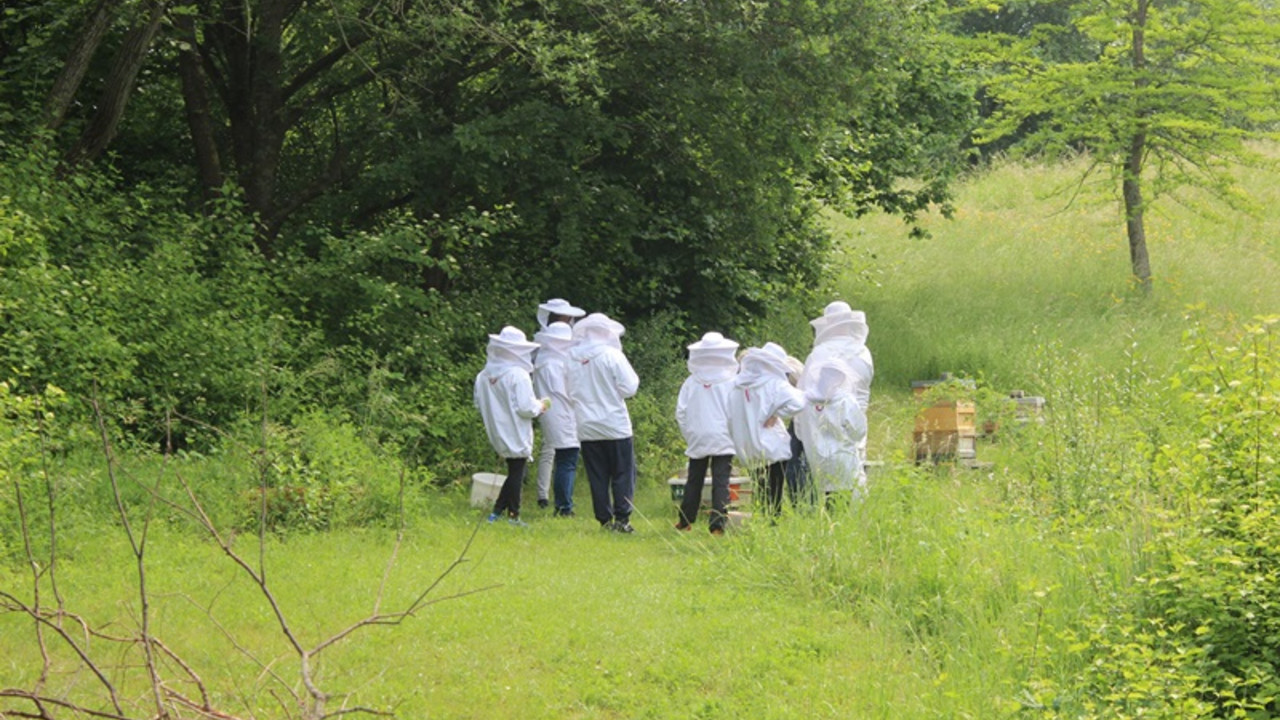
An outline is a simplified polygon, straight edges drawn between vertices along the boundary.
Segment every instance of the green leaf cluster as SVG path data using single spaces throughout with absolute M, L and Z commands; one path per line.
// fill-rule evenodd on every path
M 1143 166 L 1151 169 L 1151 198 L 1187 184 L 1207 188 L 1226 200 L 1238 200 L 1229 170 L 1231 161 L 1261 162 L 1246 141 L 1271 134 L 1277 121 L 1277 49 L 1280 45 L 1280 18 L 1271 4 L 1230 0 L 1076 0 L 1069 2 L 972 2 L 965 10 L 975 65 L 984 69 L 991 112 L 975 138 L 980 144 L 1016 140 L 1019 151 L 1050 157 L 1087 153 L 1119 182 L 1135 137 L 1143 137 Z M 996 20 L 1020 13 L 1024 20 L 1011 26 Z

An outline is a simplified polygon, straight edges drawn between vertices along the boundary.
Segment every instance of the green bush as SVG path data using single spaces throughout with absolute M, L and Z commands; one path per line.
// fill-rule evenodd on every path
M 29 550 L 43 561 L 47 546 L 48 534 L 39 530 L 48 525 L 49 513 L 56 491 L 41 459 L 48 442 L 47 429 L 56 422 L 56 412 L 65 405 L 66 399 L 61 390 L 50 385 L 37 395 L 17 394 L 8 382 L 0 381 L 0 481 L 3 485 L 0 491 L 0 559 L 16 560 Z
M 1191 442 L 1164 447 L 1162 470 L 1176 493 L 1164 516 L 1158 549 L 1162 562 L 1142 580 L 1145 613 L 1181 630 L 1182 641 L 1203 651 L 1201 670 L 1212 701 L 1226 714 L 1280 712 L 1280 521 L 1280 354 L 1276 334 L 1280 317 L 1271 316 L 1250 324 L 1228 342 L 1218 342 L 1199 326 L 1187 335 L 1195 360 L 1176 380 L 1184 401 L 1197 409 Z
M 255 530 L 260 522 L 272 532 L 395 525 L 399 520 L 401 481 L 405 480 L 406 490 L 411 501 L 420 495 L 418 484 L 424 478 L 407 475 L 410 471 L 396 458 L 368 441 L 351 422 L 326 412 L 312 411 L 295 418 L 291 425 L 268 424 L 244 430 L 246 446 L 252 432 L 261 443 L 252 454 L 257 473 L 252 483 L 243 483 L 236 498 L 234 525 L 241 530 Z
M 1088 404 L 1101 432 L 1117 436 L 1101 446 L 1081 424 L 1055 430 L 1065 448 L 1076 438 L 1078 446 L 1049 455 L 1069 461 L 1056 480 L 1070 487 L 1064 504 L 1074 516 L 1093 507 L 1087 523 L 1096 526 L 1110 499 L 1110 518 L 1129 511 L 1147 534 L 1135 538 L 1133 581 L 1121 577 L 1112 596 L 1077 622 L 1062 626 L 1056 638 L 1065 650 L 1054 659 L 1055 668 L 1032 681 L 1044 706 L 1051 705 L 1070 717 L 1115 718 L 1273 717 L 1280 707 L 1280 552 L 1280 490 L 1276 448 L 1280 446 L 1280 363 L 1274 334 L 1280 318 L 1264 318 L 1224 341 L 1198 323 L 1187 335 L 1188 358 L 1184 368 L 1169 382 L 1176 395 L 1140 393 L 1144 401 L 1123 403 L 1125 382 L 1110 381 L 1121 392 L 1095 390 Z M 1103 494 L 1086 490 L 1071 475 L 1092 467 Z M 1166 426 L 1157 434 L 1149 423 L 1161 416 Z M 1120 458 L 1126 441 L 1130 448 L 1127 461 Z
M 14 378 L 27 393 L 52 382 L 81 402 L 81 415 L 88 417 L 87 401 L 93 397 L 112 407 L 119 422 L 140 437 L 156 441 L 166 437 L 182 445 L 203 437 L 198 424 L 177 419 L 183 416 L 214 425 L 228 424 L 254 405 L 277 366 L 290 363 L 306 331 L 278 306 L 276 288 L 252 247 L 253 226 L 233 199 L 210 206 L 204 216 L 183 211 L 181 199 L 147 187 L 119 194 L 108 171 L 84 170 L 58 180 L 49 155 L 36 146 L 21 151 L 6 147 L 0 167 L 0 363 L 0 376 Z

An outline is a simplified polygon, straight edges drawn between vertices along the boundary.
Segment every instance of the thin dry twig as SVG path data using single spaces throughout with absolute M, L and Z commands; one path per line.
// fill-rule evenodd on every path
M 54 717 L 43 706 L 47 704 L 69 710 L 77 714 L 112 720 L 134 720 L 123 714 L 122 710 L 117 705 L 115 713 L 86 707 L 58 698 L 40 695 L 26 691 L 14 689 L 0 689 L 0 697 L 22 699 L 31 702 L 39 709 L 41 714 L 29 714 L 11 710 L 5 711 L 8 716 L 48 719 Z
M 24 613 L 51 630 L 62 638 L 63 642 L 79 657 L 81 661 L 95 676 L 108 694 L 112 705 L 118 714 L 123 715 L 124 711 L 119 701 L 116 689 L 112 683 L 90 657 L 85 649 L 69 635 L 61 625 L 53 622 L 37 609 L 27 605 L 14 596 L 4 591 L 0 591 L 0 599 L 5 599 L 20 612 Z M 13 690 L 15 697 L 23 697 L 33 694 L 25 691 Z
M 102 442 L 108 476 L 118 514 L 130 544 L 135 561 L 137 576 L 137 588 L 140 605 L 140 630 L 146 667 L 151 686 L 152 695 L 158 717 L 163 718 L 167 715 L 161 681 L 152 648 L 150 628 L 150 600 L 147 589 L 145 556 L 146 544 L 155 505 L 154 499 L 159 493 L 159 484 L 163 478 L 163 472 L 158 479 L 139 534 L 136 535 L 124 504 L 115 470 L 114 455 L 99 402 L 96 396 L 90 399 Z

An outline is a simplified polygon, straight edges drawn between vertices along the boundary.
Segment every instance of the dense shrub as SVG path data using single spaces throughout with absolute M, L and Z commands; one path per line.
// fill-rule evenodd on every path
M 219 498 L 233 507 L 232 525 L 245 530 L 256 529 L 261 521 L 272 532 L 392 525 L 399 521 L 401 483 L 403 479 L 411 500 L 418 497 L 422 478 L 413 477 L 399 461 L 362 437 L 354 424 L 330 414 L 314 411 L 296 418 L 290 426 L 270 424 L 247 430 L 244 440 L 257 439 L 260 443 L 250 455 L 257 474 L 246 472 L 233 497 Z M 205 488 L 209 494 L 219 493 L 217 488 Z
M 1184 391 L 1183 400 L 1196 408 L 1193 442 L 1165 447 L 1163 470 L 1177 495 L 1168 510 L 1158 548 L 1163 562 L 1142 578 L 1145 612 L 1177 629 L 1180 641 L 1203 652 L 1199 666 L 1211 701 L 1226 713 L 1274 713 L 1280 710 L 1280 415 L 1280 351 L 1276 336 L 1280 316 L 1255 321 L 1229 342 L 1218 342 L 1199 326 L 1187 337 L 1195 359 L 1175 383 Z
M 1118 475 L 1124 466 L 1098 467 L 1116 508 L 1122 508 L 1150 531 L 1132 550 L 1135 556 L 1133 582 L 1122 579 L 1108 599 L 1079 622 L 1062 628 L 1056 639 L 1066 651 L 1056 659 L 1061 676 L 1036 681 L 1044 699 L 1072 717 L 1273 717 L 1280 695 L 1280 527 L 1280 492 L 1277 449 L 1280 445 L 1280 381 L 1275 330 L 1280 318 L 1265 318 L 1225 341 L 1198 324 L 1187 335 L 1187 363 L 1170 381 L 1172 405 L 1147 399 L 1136 414 L 1164 409 L 1164 433 L 1127 434 L 1131 458 L 1147 453 L 1159 437 L 1151 462 L 1140 462 L 1141 472 Z M 1122 406 L 1100 402 L 1094 409 L 1103 418 L 1120 416 Z M 1127 423 L 1102 422 L 1104 432 L 1126 427 Z M 1136 492 L 1115 494 L 1126 483 Z M 1116 458 L 1115 449 L 1099 456 Z
M 42 463 L 47 443 L 42 436 L 46 428 L 55 422 L 55 411 L 65 404 L 65 397 L 60 389 L 50 386 L 37 396 L 16 394 L 9 383 L 0 381 L 0 477 L 6 481 L 0 493 L 0 559 L 15 559 L 27 552 L 41 552 L 46 549 L 47 534 L 38 530 L 48 525 L 49 511 L 56 493 Z
M 117 408 L 118 420 L 143 438 L 190 442 L 200 435 L 197 425 L 174 419 L 177 415 L 216 425 L 228 423 L 253 406 L 278 366 L 289 363 L 307 334 L 274 299 L 277 291 L 252 249 L 252 225 L 232 200 L 211 206 L 206 216 L 181 211 L 181 201 L 152 188 L 125 195 L 116 191 L 114 179 L 104 172 L 84 171 L 60 181 L 39 147 L 24 150 L 5 148 L 0 168 L 0 329 L 0 373 L 15 379 L 26 393 L 52 382 L 83 403 L 95 397 Z

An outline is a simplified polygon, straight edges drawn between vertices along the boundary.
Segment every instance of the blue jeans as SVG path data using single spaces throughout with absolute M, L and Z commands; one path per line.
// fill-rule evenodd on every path
M 814 499 L 814 489 L 810 484 L 809 472 L 803 444 L 798 438 L 795 433 L 793 424 L 788 424 L 788 429 L 791 441 L 791 459 L 786 461 L 785 472 L 785 477 L 788 493 L 793 503 L 799 504 L 803 501 L 813 505 Z
M 552 480 L 555 510 L 565 513 L 573 510 L 573 497 L 576 469 L 580 451 L 576 446 L 571 448 L 559 448 L 555 450 L 552 474 Z

